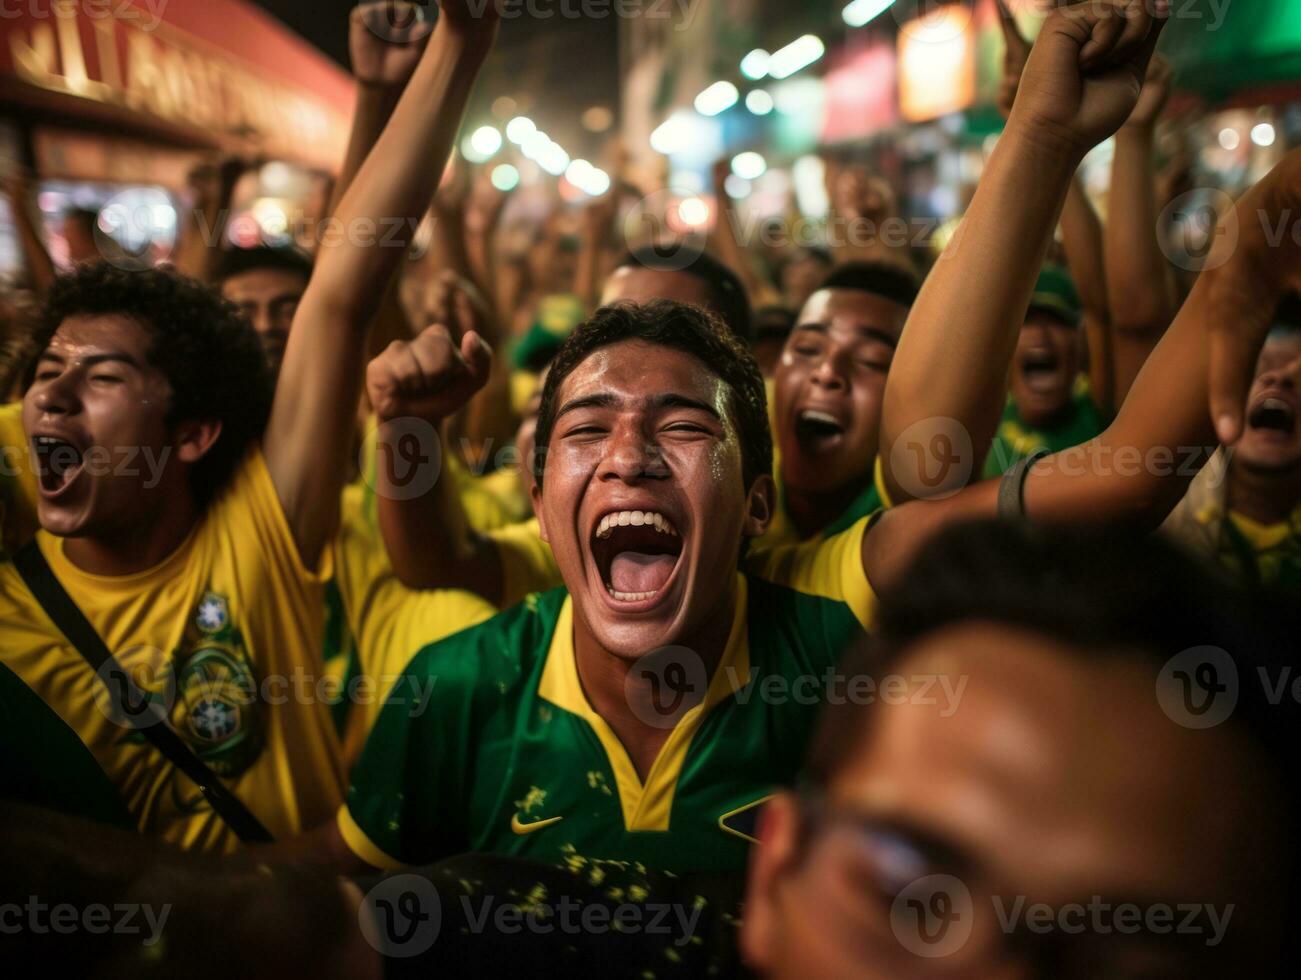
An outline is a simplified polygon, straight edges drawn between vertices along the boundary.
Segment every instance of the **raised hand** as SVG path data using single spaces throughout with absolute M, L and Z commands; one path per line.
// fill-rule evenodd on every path
M 1126 127 L 1152 127 L 1168 102 L 1171 92 L 1173 77 L 1172 66 L 1166 58 L 1158 54 L 1153 56 L 1148 66 L 1136 106 L 1125 123 Z
M 459 37 L 468 41 L 492 43 L 500 20 L 499 4 L 490 0 L 439 0 L 440 8 L 440 19 Z
M 1010 115 L 1025 67 L 1028 61 L 1031 49 L 1031 45 L 1021 33 L 1014 17 L 1005 0 L 996 0 L 1005 44 L 1003 71 L 996 99 L 997 107 L 1005 119 Z
M 832 190 L 832 202 L 835 212 L 843 218 L 876 222 L 880 222 L 894 216 L 896 212 L 897 204 L 894 193 L 888 182 L 872 174 L 865 166 L 852 165 L 841 169 L 834 179 Z
M 1301 185 L 1301 150 L 1295 150 L 1241 198 L 1218 228 L 1206 271 L 1201 274 L 1209 280 L 1210 326 L 1210 412 L 1220 442 L 1231 446 L 1242 434 L 1242 417 L 1256 362 L 1278 304 L 1288 293 L 1301 293 Z
M 383 422 L 399 418 L 418 418 L 436 425 L 462 409 L 487 381 L 493 352 L 475 331 L 468 331 L 462 337 L 458 348 L 447 328 L 438 323 L 427 328 L 410 342 L 394 341 L 368 365 L 366 375 L 367 394 L 379 420 Z
M 1042 139 L 1054 140 L 1080 156 L 1116 131 L 1135 109 L 1160 32 L 1170 15 L 1169 0 L 1092 0 L 1088 3 L 1057 8 L 1046 20 L 1030 52 L 1008 124 L 1025 127 Z
M 421 8 L 415 4 L 401 0 L 376 0 L 359 4 L 350 15 L 349 50 L 354 75 L 361 84 L 400 89 L 405 86 L 419 61 L 433 29 L 432 25 L 423 18 Z

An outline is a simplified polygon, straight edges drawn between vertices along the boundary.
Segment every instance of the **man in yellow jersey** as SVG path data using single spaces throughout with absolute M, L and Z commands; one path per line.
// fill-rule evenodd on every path
M 1219 454 L 1199 475 L 1162 529 L 1218 564 L 1240 584 L 1255 588 L 1276 586 L 1301 589 L 1301 424 L 1301 310 L 1294 295 L 1281 306 L 1259 358 L 1254 383 L 1247 399 L 1244 436 L 1232 452 Z
M 39 553 L 123 670 L 138 678 L 184 744 L 272 836 L 283 837 L 317 824 L 336 809 L 343 789 L 339 747 L 318 689 L 323 599 L 360 382 L 357 369 L 380 295 L 373 284 L 391 276 L 405 249 L 361 246 L 374 240 L 351 232 L 389 216 L 419 217 L 425 211 L 439 176 L 427 161 L 446 158 L 479 67 L 493 44 L 497 14 L 449 0 L 389 125 L 334 215 L 344 234 L 325 238 L 291 333 L 273 401 L 258 337 L 234 311 L 193 282 L 163 271 L 127 274 L 104 266 L 81 270 L 52 291 L 38 339 L 41 352 L 28 374 L 22 419 L 38 474 Z M 105 684 L 33 596 L 13 564 L 0 567 L 0 652 L 4 665 L 58 714 L 93 754 L 143 832 L 195 849 L 224 853 L 238 846 L 237 834 L 190 779 L 168 763 L 143 731 L 106 707 Z

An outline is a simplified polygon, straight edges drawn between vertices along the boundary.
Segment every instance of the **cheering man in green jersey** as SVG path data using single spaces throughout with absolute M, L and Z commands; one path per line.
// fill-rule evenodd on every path
M 416 712 L 406 697 L 385 707 L 370 737 L 338 821 L 297 844 L 318 859 L 349 867 L 424 862 L 461 850 L 496 851 L 582 867 L 613 859 L 675 872 L 739 869 L 757 808 L 776 787 L 791 779 L 817 707 L 823 700 L 876 697 L 868 677 L 841 691 L 825 685 L 831 666 L 860 624 L 871 627 L 877 591 L 888 598 L 922 541 L 946 524 L 1011 509 L 1047 520 L 1127 520 L 1155 527 L 1182 493 L 1188 477 L 1174 468 L 1082 468 L 1050 458 L 1016 479 L 978 484 L 942 500 L 909 503 L 826 539 L 765 551 L 737 572 L 746 542 L 764 532 L 774 508 L 769 442 L 758 365 L 715 320 L 693 307 L 658 305 L 603 310 L 568 338 L 549 373 L 539 414 L 534 508 L 566 585 L 416 653 L 399 685 L 432 693 Z M 933 274 L 903 336 L 977 330 L 973 363 L 988 364 L 995 341 L 1011 348 L 1077 158 L 1129 115 L 1166 7 L 1155 16 L 1134 0 L 1060 9 L 1050 17 L 1032 55 L 1016 108 L 972 205 L 973 223 Z M 1159 347 L 1117 420 L 1092 448 L 1147 457 L 1214 442 L 1205 411 L 1212 378 L 1217 407 L 1243 404 L 1232 377 L 1213 375 L 1205 338 L 1231 301 L 1239 304 L 1237 326 L 1217 337 L 1223 364 L 1247 364 L 1264 338 L 1251 314 L 1259 302 L 1273 307 L 1296 268 L 1292 249 L 1269 250 L 1252 212 L 1282 213 L 1301 195 L 1301 154 L 1295 154 L 1240 202 L 1238 252 L 1205 276 Z M 490 354 L 472 332 L 456 347 L 437 325 L 371 362 L 366 383 L 387 443 L 399 445 L 405 420 L 438 421 L 461 407 L 486 378 Z M 963 324 L 973 277 L 995 296 Z M 923 343 L 901 348 L 895 366 L 913 376 Z M 383 464 L 379 493 L 404 492 Z M 1253 284 L 1248 298 L 1231 289 L 1244 276 Z

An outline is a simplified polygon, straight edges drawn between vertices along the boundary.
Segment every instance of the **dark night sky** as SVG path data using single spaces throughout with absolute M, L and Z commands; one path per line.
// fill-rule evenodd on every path
M 521 17 L 503 19 L 498 47 L 483 76 L 474 102 L 479 113 L 496 97 L 506 95 L 515 98 L 548 132 L 567 146 L 584 138 L 576 120 L 583 109 L 597 102 L 618 112 L 618 39 L 616 18 L 578 19 L 556 16 L 543 20 Z M 346 68 L 348 15 L 355 0 L 253 0 Z

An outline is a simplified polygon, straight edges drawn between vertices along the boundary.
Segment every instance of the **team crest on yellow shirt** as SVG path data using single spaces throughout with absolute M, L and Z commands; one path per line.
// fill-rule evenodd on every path
M 204 594 L 174 656 L 176 707 L 173 719 L 177 730 L 193 750 L 216 774 L 228 778 L 240 776 L 256 759 L 264 745 L 256 676 L 240 630 L 232 622 L 227 598 L 210 591 Z

